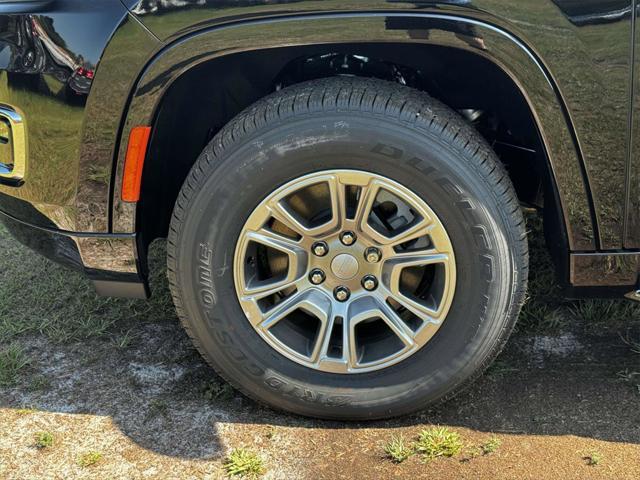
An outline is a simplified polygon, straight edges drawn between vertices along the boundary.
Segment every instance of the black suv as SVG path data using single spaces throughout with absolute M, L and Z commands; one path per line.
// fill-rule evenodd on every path
M 567 296 L 626 296 L 637 301 L 640 251 L 640 92 L 636 0 L 456 0 L 402 2 L 395 0 L 26 0 L 0 2 L 0 217 L 19 240 L 42 254 L 86 273 L 101 295 L 148 297 L 147 248 L 154 239 L 167 237 L 169 279 L 177 312 L 199 351 L 222 376 L 251 397 L 300 414 L 335 419 L 380 418 L 407 413 L 454 394 L 479 374 L 499 352 L 512 329 L 526 294 L 529 249 L 522 209 L 542 211 L 546 241 Z

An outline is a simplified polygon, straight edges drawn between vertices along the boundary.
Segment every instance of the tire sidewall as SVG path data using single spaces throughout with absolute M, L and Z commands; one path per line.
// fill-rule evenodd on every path
M 243 390 L 274 406 L 307 415 L 335 418 L 372 418 L 406 413 L 445 396 L 473 376 L 497 348 L 509 317 L 508 310 L 515 280 L 515 264 L 510 246 L 508 225 L 494 192 L 468 159 L 469 153 L 437 135 L 398 121 L 350 113 L 331 114 L 325 113 L 298 117 L 269 125 L 218 152 L 214 161 L 206 155 L 197 163 L 205 172 L 187 209 L 187 215 L 181 227 L 177 246 L 176 269 L 182 302 L 189 328 L 207 357 L 223 375 Z M 453 244 L 456 260 L 456 290 L 450 311 L 436 335 L 419 351 L 396 365 L 369 373 L 342 375 L 319 372 L 293 362 L 272 349 L 253 329 L 244 315 L 236 296 L 233 274 L 233 262 L 237 239 L 247 218 L 258 204 L 279 186 L 304 175 L 329 169 L 357 169 L 388 177 L 410 189 L 424 199 L 443 223 Z

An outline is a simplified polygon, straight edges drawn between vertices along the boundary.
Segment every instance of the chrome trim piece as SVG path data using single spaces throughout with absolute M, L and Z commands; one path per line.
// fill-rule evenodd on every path
M 633 301 L 640 302 L 640 290 L 634 290 L 624 295 L 625 297 L 626 298 Z
M 11 137 L 9 143 L 12 150 L 13 163 L 10 165 L 0 163 L 0 182 L 14 184 L 20 184 L 25 178 L 27 166 L 27 150 L 26 129 L 24 119 L 17 109 L 8 105 L 0 104 L 0 118 L 6 120 L 9 124 Z

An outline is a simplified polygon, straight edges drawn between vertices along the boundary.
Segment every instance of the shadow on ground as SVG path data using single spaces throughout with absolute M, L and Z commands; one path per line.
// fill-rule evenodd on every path
M 0 391 L 0 408 L 106 416 L 137 445 L 163 455 L 191 459 L 214 459 L 223 454 L 218 424 L 260 424 L 336 431 L 378 428 L 394 428 L 426 424 L 441 424 L 487 432 L 534 435 L 571 435 L 611 442 L 640 443 L 640 357 L 622 337 L 631 335 L 640 340 L 638 323 L 616 323 L 616 327 L 595 332 L 578 320 L 549 332 L 522 329 L 516 332 L 495 364 L 475 385 L 449 402 L 416 415 L 391 421 L 356 424 L 317 421 L 283 414 L 261 406 L 234 391 L 203 362 L 180 327 L 171 306 L 162 270 L 163 246 L 156 246 L 153 258 L 155 299 L 149 304 L 127 301 L 105 301 L 93 296 L 84 280 L 46 261 L 38 259 L 18 245 L 11 246 L 31 263 L 28 278 L 7 276 L 6 257 L 1 259 L 0 276 L 0 350 L 19 345 L 19 352 L 29 362 L 12 376 L 5 375 Z M 78 323 L 78 316 L 88 319 L 109 314 L 113 321 L 93 325 L 90 320 Z M 78 329 L 73 333 L 57 330 L 66 320 Z M 4 294 L 18 285 L 22 286 L 17 299 Z M 35 298 L 39 295 L 52 296 L 42 306 Z M 79 296 L 82 301 L 58 301 Z M 48 279 L 56 285 L 41 286 Z M 1 231 L 4 242 L 12 242 Z

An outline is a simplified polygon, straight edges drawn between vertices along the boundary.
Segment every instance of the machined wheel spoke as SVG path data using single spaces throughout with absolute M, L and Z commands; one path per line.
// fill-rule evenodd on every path
M 428 226 L 425 233 L 429 236 L 433 249 L 443 253 L 451 251 L 451 244 L 448 236 L 443 226 L 437 223 L 434 223 Z
M 426 235 L 432 220 L 423 217 L 405 230 L 393 236 L 389 237 L 379 234 L 377 234 L 376 239 L 381 245 L 389 246 L 393 247 L 419 238 Z
M 279 292 L 287 288 L 292 287 L 299 278 L 305 274 L 307 259 L 307 252 L 296 241 L 263 228 L 257 232 L 247 232 L 246 239 L 280 251 L 286 254 L 288 259 L 288 263 L 286 275 L 282 278 L 271 280 L 256 280 L 252 278 L 244 278 L 243 296 L 250 295 L 260 299 Z
M 412 251 L 396 253 L 393 258 L 386 261 L 385 268 L 392 267 L 396 272 L 408 267 L 423 266 L 437 264 L 445 264 L 450 261 L 450 257 L 448 254 L 438 252 L 432 249 L 420 251 Z
M 320 331 L 314 345 L 313 350 L 310 356 L 310 362 L 317 363 L 327 356 L 331 334 L 334 327 L 335 321 L 333 317 L 327 322 L 321 322 Z
M 397 313 L 396 311 L 386 304 L 381 303 L 379 307 L 381 313 L 381 317 L 397 337 L 408 347 L 413 347 L 415 344 L 415 337 L 414 333 L 404 321 Z
M 410 298 L 399 291 L 399 290 L 390 292 L 389 297 L 412 313 L 424 322 L 437 323 L 439 319 L 440 313 L 436 310 L 425 305 L 421 302 L 415 299 Z
M 330 192 L 332 215 L 332 220 L 330 228 L 334 228 L 338 227 L 343 228 L 347 215 L 346 186 L 340 182 L 339 178 L 333 175 L 328 182 Z
M 416 299 L 411 298 L 401 292 L 400 286 L 402 270 L 408 267 L 420 267 L 429 265 L 440 264 L 445 265 L 445 273 L 448 273 L 448 265 L 451 258 L 449 254 L 443 253 L 436 253 L 433 249 L 421 252 L 409 252 L 397 254 L 395 257 L 387 261 L 384 267 L 386 274 L 383 276 L 388 279 L 388 283 L 387 287 L 393 299 L 409 310 L 424 321 L 434 322 L 438 320 L 441 314 L 440 309 L 436 310 L 425 305 Z
M 321 331 L 315 344 L 311 359 L 315 364 L 323 364 L 325 368 L 334 371 L 338 373 L 346 371 L 351 366 L 350 363 L 351 356 L 349 352 L 349 333 L 348 322 L 345 320 L 346 316 L 346 310 L 344 304 L 333 305 L 331 313 L 325 325 L 322 325 Z M 329 357 L 329 351 L 331 339 L 334 329 L 342 329 L 342 343 L 341 347 L 342 355 L 340 358 Z M 338 317 L 344 319 L 338 323 Z
M 268 311 L 264 314 L 262 318 L 257 319 L 256 326 L 264 330 L 268 330 L 281 320 L 300 306 L 304 298 L 304 293 L 296 292 Z
M 393 310 L 376 297 L 370 296 L 362 298 L 353 304 L 349 313 L 349 364 L 355 366 L 358 364 L 356 339 L 356 328 L 359 323 L 379 318 L 384 322 L 394 335 L 400 339 L 407 349 L 414 346 L 415 342 L 413 331 L 406 324 Z
M 361 230 L 364 231 L 368 226 L 368 220 L 371 214 L 376 197 L 381 188 L 377 182 L 372 182 L 368 185 L 361 187 L 354 218 L 357 225 L 359 225 Z
M 276 294 L 284 290 L 295 287 L 296 283 L 296 280 L 283 279 L 285 280 L 269 281 L 262 281 L 251 287 L 245 287 L 243 296 L 246 298 L 254 298 L 257 300 Z
M 307 291 L 305 292 L 296 292 L 266 313 L 258 324 L 258 327 L 264 330 L 268 330 L 295 310 L 300 309 L 317 318 L 322 324 L 324 329 L 326 329 L 327 321 L 328 317 L 331 313 L 331 302 L 324 293 L 316 291 Z
M 394 236 L 389 239 L 389 245 L 394 246 L 414 240 L 423 236 L 428 233 L 428 228 L 430 225 L 430 220 L 423 218 L 416 222 L 415 224 L 404 231 Z
M 334 176 L 328 176 L 325 180 L 317 183 L 326 183 L 329 188 L 331 215 L 331 219 L 322 224 L 314 226 L 305 225 L 304 220 L 300 219 L 296 213 L 287 205 L 285 199 L 279 197 L 270 201 L 268 207 L 273 217 L 284 224 L 289 228 L 304 237 L 310 237 L 317 238 L 321 236 L 337 230 L 346 215 L 346 199 L 344 186 L 340 183 L 338 178 Z
M 246 237 L 250 240 L 268 247 L 274 248 L 288 254 L 297 256 L 299 255 L 306 256 L 306 252 L 301 246 L 299 242 L 290 238 L 272 231 L 265 228 L 263 228 L 256 232 L 247 232 Z
M 284 202 L 284 200 L 275 200 L 269 203 L 268 207 L 274 218 L 296 233 L 302 236 L 308 235 L 309 229 L 301 223 L 297 216 Z

